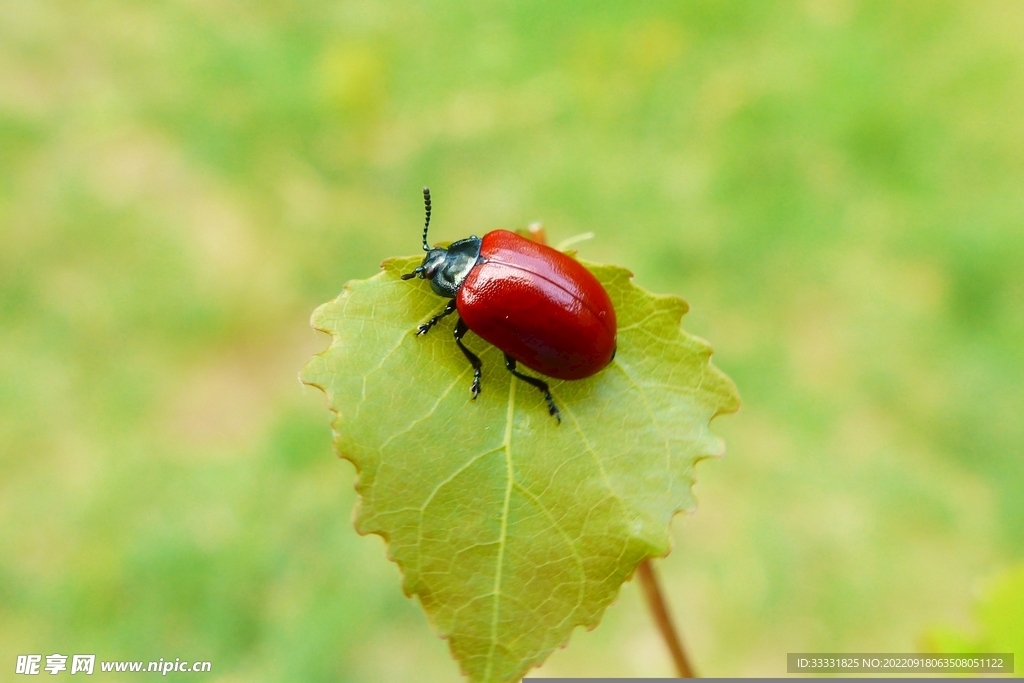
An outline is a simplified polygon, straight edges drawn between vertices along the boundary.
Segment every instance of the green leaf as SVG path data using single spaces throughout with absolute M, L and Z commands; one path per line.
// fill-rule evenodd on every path
M 587 264 L 612 296 L 619 324 L 617 356 L 610 366 L 592 378 L 550 383 L 563 418 L 561 426 L 548 414 L 541 392 L 509 375 L 500 352 L 470 333 L 465 341 L 483 360 L 482 394 L 470 401 L 472 370 L 452 339 L 450 318 L 420 338 L 415 329 L 446 305 L 422 279 L 404 283 L 398 276 L 419 264 L 420 257 L 388 259 L 377 277 L 348 283 L 339 297 L 315 310 L 311 324 L 334 337 L 331 346 L 305 366 L 301 380 L 327 393 L 338 452 L 357 467 L 360 502 L 354 522 L 359 533 L 382 535 L 403 574 L 406 594 L 416 596 L 470 679 L 483 682 L 516 680 L 566 642 L 575 626 L 593 627 L 642 559 L 668 553 L 671 516 L 694 506 L 691 490 L 695 462 L 722 453 L 723 445 L 707 428 L 712 417 L 738 409 L 738 397 L 732 381 L 710 364 L 711 348 L 679 327 L 688 305 L 676 297 L 653 295 L 632 284 L 630 272 L 618 267 Z
M 977 627 L 974 634 L 968 634 L 952 627 L 936 627 L 926 634 L 924 647 L 926 651 L 944 653 L 1014 653 L 1016 671 L 1020 674 L 1024 657 L 1024 563 L 1015 568 L 1005 570 L 990 579 L 983 588 L 974 610 Z

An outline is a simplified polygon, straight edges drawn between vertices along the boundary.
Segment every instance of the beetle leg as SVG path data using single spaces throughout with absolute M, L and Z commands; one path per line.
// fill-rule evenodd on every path
M 474 370 L 474 380 L 471 388 L 472 396 L 472 400 L 476 399 L 480 392 L 480 386 L 481 370 L 482 364 L 479 358 L 473 353 L 463 344 L 462 339 L 469 328 L 463 320 L 459 317 L 454 330 L 454 337 L 457 344 L 460 349 L 469 361 Z
M 426 323 L 420 325 L 416 334 L 419 336 L 425 334 L 444 317 L 456 311 L 456 299 L 451 299 L 443 311 L 432 318 Z
M 517 371 L 517 361 L 506 353 L 505 356 L 505 363 L 508 370 L 516 377 L 534 386 L 542 392 L 547 402 L 549 409 L 549 414 L 554 416 L 557 420 L 559 424 L 561 423 L 560 412 L 553 400 L 548 384 L 542 380 L 525 375 Z

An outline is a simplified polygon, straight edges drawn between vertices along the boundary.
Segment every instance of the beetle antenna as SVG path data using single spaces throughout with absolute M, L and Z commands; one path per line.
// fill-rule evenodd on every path
M 429 188 L 425 186 L 423 189 L 423 194 L 425 209 L 425 222 L 422 239 L 423 243 L 423 251 L 429 251 L 429 248 L 427 240 L 427 236 L 431 215 L 431 200 Z

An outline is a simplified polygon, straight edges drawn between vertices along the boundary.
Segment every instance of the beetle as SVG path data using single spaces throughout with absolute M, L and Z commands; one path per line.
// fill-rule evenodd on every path
M 425 222 L 421 244 L 426 254 L 421 265 L 400 279 L 426 278 L 435 294 L 451 299 L 442 311 L 418 327 L 417 336 L 424 335 L 443 318 L 457 311 L 459 316 L 454 329 L 454 340 L 475 371 L 471 391 L 473 401 L 479 396 L 482 362 L 462 341 L 469 329 L 504 353 L 506 367 L 514 376 L 541 390 L 551 415 L 562 422 L 547 381 L 519 372 L 518 363 L 550 378 L 573 381 L 592 376 L 608 365 L 616 354 L 616 315 L 609 296 L 595 276 L 576 260 L 561 252 L 503 229 L 453 242 L 448 248 L 428 246 L 427 237 L 431 214 L 430 188 L 424 187 Z

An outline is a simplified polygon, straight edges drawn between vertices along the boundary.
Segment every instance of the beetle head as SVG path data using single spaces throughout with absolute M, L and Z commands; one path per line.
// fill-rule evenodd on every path
M 452 243 L 448 249 L 437 247 L 429 250 L 421 265 L 412 272 L 401 276 L 404 281 L 416 277 L 430 280 L 432 290 L 438 295 L 449 298 L 454 298 L 462 284 L 479 259 L 482 240 L 475 236 Z
M 430 280 L 432 290 L 440 296 L 454 298 L 466 277 L 479 258 L 481 247 L 481 240 L 475 236 L 452 243 L 448 249 L 440 247 L 430 248 L 427 241 L 427 237 L 431 214 L 431 200 L 429 188 L 424 187 L 423 192 L 425 211 L 425 222 L 422 238 L 423 250 L 427 252 L 422 264 L 410 273 L 402 275 L 400 279 L 407 280 L 416 277 Z

